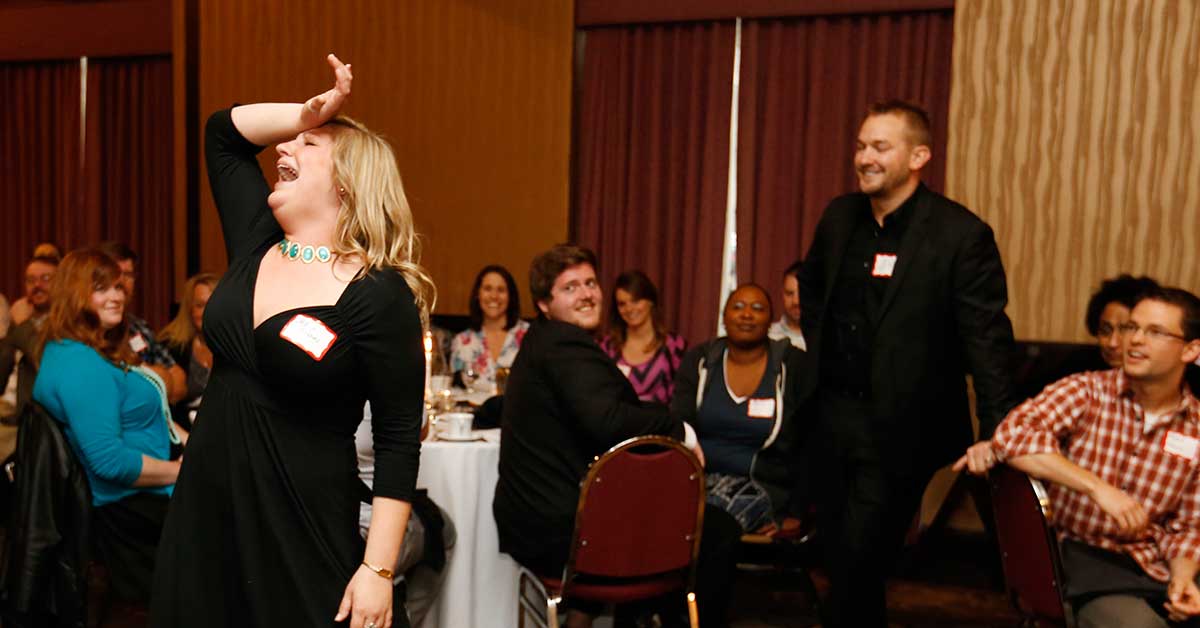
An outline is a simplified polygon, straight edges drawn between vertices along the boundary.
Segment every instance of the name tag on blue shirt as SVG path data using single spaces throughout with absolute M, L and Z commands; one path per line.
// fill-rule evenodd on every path
M 775 404 L 776 400 L 773 398 L 750 398 L 748 405 L 748 415 L 750 418 L 773 419 L 775 415 Z

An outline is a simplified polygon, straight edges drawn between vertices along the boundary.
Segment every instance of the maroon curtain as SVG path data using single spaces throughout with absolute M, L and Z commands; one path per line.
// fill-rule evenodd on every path
M 572 231 L 577 242 L 596 250 L 607 301 L 615 276 L 627 269 L 643 269 L 659 288 L 659 300 L 667 325 L 694 343 L 715 334 L 727 186 L 732 68 L 735 30 L 731 22 L 601 28 L 587 30 L 581 78 L 576 140 L 576 174 Z
M 755 281 L 775 292 L 785 267 L 805 254 L 824 206 L 835 196 L 857 189 L 852 164 L 858 127 L 866 105 L 887 98 L 901 98 L 921 104 L 929 113 L 933 124 L 933 158 L 923 179 L 933 190 L 943 189 L 951 72 L 953 17 L 952 11 L 743 21 L 738 144 L 738 279 Z
M 143 316 L 155 327 L 165 323 L 169 306 L 174 300 L 170 268 L 173 138 L 171 63 L 169 57 L 89 60 L 83 151 L 81 155 L 81 86 L 79 61 L 0 64 L 0 92 L 7 96 L 7 105 L 0 108 L 0 204 L 4 214 L 0 226 L 0 288 L 11 301 L 23 295 L 23 268 L 37 242 L 49 241 L 58 245 L 63 252 L 109 239 L 122 240 L 138 251 L 142 261 L 131 311 Z
M 172 267 L 173 141 L 172 68 L 169 56 L 89 60 L 86 123 L 84 203 L 95 234 L 93 241 L 114 240 L 125 242 L 139 255 L 137 286 L 129 310 L 144 318 L 156 329 L 166 323 L 170 306 L 175 300 Z
M 83 214 L 80 204 L 81 157 L 80 152 L 80 70 L 78 61 L 0 64 L 0 94 L 4 94 L 5 104 L 0 109 L 0 257 L 0 289 L 12 302 L 24 295 L 24 268 L 37 242 L 51 241 L 63 246 L 74 246 L 85 239 L 82 232 Z

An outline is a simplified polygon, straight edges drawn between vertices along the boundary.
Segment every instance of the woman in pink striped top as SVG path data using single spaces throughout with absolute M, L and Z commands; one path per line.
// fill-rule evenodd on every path
M 616 281 L 609 310 L 609 333 L 601 342 L 602 347 L 631 382 L 641 400 L 668 404 L 673 394 L 675 375 L 686 348 L 686 341 L 680 336 L 665 329 L 658 306 L 657 290 L 652 281 L 640 270 L 631 270 L 621 274 Z

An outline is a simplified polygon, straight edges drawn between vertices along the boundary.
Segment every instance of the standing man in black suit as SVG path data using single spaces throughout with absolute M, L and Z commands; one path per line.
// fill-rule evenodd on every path
M 530 267 L 530 291 L 540 314 L 527 333 L 511 369 L 503 403 L 499 476 L 493 506 L 501 550 L 541 577 L 560 578 L 569 554 L 580 484 L 593 460 L 621 441 L 640 435 L 662 435 L 684 440 L 685 424 L 671 415 L 665 405 L 641 402 L 628 380 L 592 336 L 602 321 L 602 292 L 595 273 L 596 259 L 591 250 L 571 245 L 559 245 L 535 257 Z M 701 626 L 717 628 L 726 625 L 726 612 L 741 529 L 735 518 L 715 507 L 705 510 L 696 587 Z M 574 609 L 567 615 L 568 628 L 590 626 L 594 608 Z M 681 612 L 682 596 L 671 596 Z M 679 617 L 666 613 L 667 626 Z
M 854 163 L 861 192 L 836 198 L 825 210 L 801 272 L 802 328 L 817 366 L 801 385 L 814 403 L 816 430 L 810 459 L 825 480 L 818 494 L 831 586 L 827 625 L 862 627 L 886 626 L 885 580 L 933 472 L 956 459 L 973 440 L 965 376 L 973 375 L 982 440 L 987 438 L 1014 403 L 1008 367 L 1014 337 L 1005 310 L 1007 299 L 1005 274 L 991 228 L 965 207 L 927 189 L 919 179 L 932 154 L 928 114 L 905 101 L 886 101 L 870 107 L 859 131 Z M 986 445 L 972 448 L 975 455 L 992 455 Z

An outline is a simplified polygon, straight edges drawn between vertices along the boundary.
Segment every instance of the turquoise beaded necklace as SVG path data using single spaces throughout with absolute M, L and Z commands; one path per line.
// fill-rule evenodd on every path
M 314 262 L 326 263 L 332 259 L 332 254 L 329 248 L 323 245 L 315 247 L 311 245 L 303 245 L 294 241 L 290 241 L 285 237 L 280 242 L 278 246 L 284 258 L 290 260 L 299 260 L 307 264 Z

